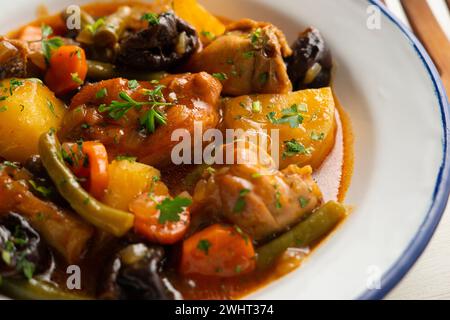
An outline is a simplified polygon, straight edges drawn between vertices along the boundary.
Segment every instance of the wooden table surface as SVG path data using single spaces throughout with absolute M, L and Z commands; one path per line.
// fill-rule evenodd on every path
M 448 206 L 441 222 L 437 230 L 428 246 L 418 261 L 401 282 L 397 286 L 386 298 L 391 299 L 450 299 L 450 206 Z M 450 40 L 450 14 L 443 0 L 427 0 L 434 14 Z M 399 0 L 386 0 L 388 7 L 399 17 L 405 22 L 406 18 L 402 10 Z

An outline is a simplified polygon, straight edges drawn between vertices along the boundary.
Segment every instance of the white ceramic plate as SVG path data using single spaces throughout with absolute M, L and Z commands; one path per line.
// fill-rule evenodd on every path
M 331 47 L 336 63 L 335 91 L 352 119 L 356 139 L 354 176 L 346 202 L 354 206 L 355 210 L 345 223 L 326 243 L 316 250 L 298 270 L 250 296 L 256 299 L 366 299 L 381 298 L 398 283 L 420 255 L 431 237 L 446 205 L 449 192 L 449 155 L 447 151 L 449 107 L 436 70 L 422 46 L 412 35 L 375 0 L 229 0 L 225 1 L 210 0 L 203 1 L 207 8 L 220 15 L 235 18 L 248 17 L 272 22 L 280 27 L 292 41 L 300 30 L 311 24 L 320 29 Z M 2 3 L 0 34 L 33 19 L 36 7 L 43 2 L 54 12 L 69 4 L 89 2 L 84 0 L 15 0 Z M 372 5 L 380 9 L 381 29 L 369 30 L 367 23 Z M 381 278 L 380 287 L 372 290 L 367 286 L 377 277 Z

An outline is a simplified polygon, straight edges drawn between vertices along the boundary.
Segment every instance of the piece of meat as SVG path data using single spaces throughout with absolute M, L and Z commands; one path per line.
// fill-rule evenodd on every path
M 26 43 L 22 41 L 18 40 L 12 40 L 2 36 L 0 36 L 0 79 L 13 78 L 11 77 L 23 78 L 27 76 L 27 58 L 29 51 Z
M 172 148 L 180 142 L 171 140 L 171 134 L 178 129 L 183 129 L 190 133 L 190 137 L 194 137 L 194 122 L 202 123 L 203 130 L 217 127 L 219 120 L 218 104 L 222 87 L 219 81 L 206 73 L 192 74 L 172 75 L 161 80 L 158 84 L 143 82 L 136 89 L 130 89 L 126 79 L 113 79 L 85 86 L 72 100 L 70 111 L 64 119 L 60 136 L 63 141 L 75 141 L 81 138 L 85 140 L 98 140 L 106 146 L 109 156 L 113 159 L 118 155 L 128 155 L 136 157 L 140 162 L 154 166 L 170 164 Z M 159 109 L 166 116 L 166 124 L 157 126 L 153 133 L 143 130 L 140 120 L 144 112 L 148 111 L 148 107 L 138 110 L 134 108 L 128 111 L 126 115 L 117 120 L 112 119 L 107 113 L 98 111 L 99 104 L 109 105 L 112 101 L 123 101 L 118 97 L 120 92 L 125 92 L 137 101 L 148 101 L 149 97 L 144 94 L 145 90 L 154 90 L 157 85 L 163 86 L 161 100 L 173 104 Z M 105 87 L 108 93 L 106 97 L 101 99 L 96 99 L 96 93 Z
M 270 23 L 258 22 L 248 19 L 244 19 L 228 26 L 226 33 L 213 41 L 202 51 L 194 55 L 188 67 L 189 70 L 197 71 L 205 71 L 211 74 L 219 74 L 222 81 L 224 95 L 237 96 L 255 93 L 285 93 L 291 91 L 292 87 L 283 58 L 291 55 L 291 51 L 282 32 Z
M 317 185 L 312 178 L 312 170 L 309 166 L 301 168 L 295 165 L 291 165 L 280 171 L 273 169 L 273 165 L 261 165 L 263 157 L 271 157 L 259 150 L 261 156 L 257 158 L 257 149 L 249 147 L 239 147 L 237 144 L 233 151 L 243 159 L 251 159 L 252 155 L 259 160 L 255 162 L 247 161 L 241 161 L 236 164 L 222 167 L 208 177 L 199 181 L 195 189 L 192 213 L 193 217 L 199 213 L 209 215 L 221 215 L 227 220 L 239 226 L 242 230 L 250 235 L 257 241 L 263 240 L 288 228 L 301 220 L 304 215 L 311 212 L 322 203 L 322 195 Z M 224 148 L 230 149 L 230 144 Z
M 78 261 L 86 251 L 89 242 L 94 234 L 94 228 L 70 212 L 57 206 L 51 202 L 40 199 L 33 194 L 30 190 L 30 182 L 34 178 L 27 170 L 12 168 L 1 164 L 0 169 L 0 216 L 12 212 L 16 212 L 22 216 L 37 230 L 50 246 L 54 248 L 70 263 Z

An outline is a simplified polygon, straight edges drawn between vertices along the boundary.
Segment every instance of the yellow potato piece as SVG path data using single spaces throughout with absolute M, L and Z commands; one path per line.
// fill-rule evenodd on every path
M 166 188 L 164 184 L 159 182 L 160 172 L 156 169 L 150 166 L 140 163 L 128 160 L 114 160 L 109 166 L 109 182 L 107 190 L 102 202 L 114 208 L 127 211 L 129 206 L 130 202 L 143 193 L 151 190 L 158 194 L 166 192 Z
M 224 100 L 223 106 L 224 112 L 224 127 L 231 129 L 256 130 L 257 131 L 266 130 L 270 137 L 271 129 L 279 129 L 279 152 L 280 170 L 291 164 L 296 164 L 300 166 L 310 165 L 314 168 L 318 168 L 334 146 L 336 126 L 335 121 L 335 105 L 331 89 L 326 87 L 321 89 L 311 89 L 285 94 L 271 94 L 244 96 Z M 288 111 L 293 105 L 297 105 L 298 114 L 304 119 L 293 129 L 290 123 L 278 123 L 287 113 L 294 114 Z M 291 149 L 293 145 L 298 148 L 295 152 Z M 285 144 L 289 141 L 294 142 L 293 144 Z
M 60 126 L 66 110 L 64 103 L 57 99 L 53 93 L 38 79 L 8 79 L 0 81 L 0 156 L 8 160 L 13 161 L 24 162 L 29 157 L 38 153 L 38 140 L 42 133 L 49 131 L 52 128 L 58 130 Z
M 175 13 L 180 17 L 192 25 L 196 29 L 198 33 L 204 41 L 210 40 L 204 35 L 207 34 L 210 36 L 218 36 L 222 35 L 225 31 L 225 25 L 218 19 L 197 2 L 197 0 L 173 0 L 172 5 Z

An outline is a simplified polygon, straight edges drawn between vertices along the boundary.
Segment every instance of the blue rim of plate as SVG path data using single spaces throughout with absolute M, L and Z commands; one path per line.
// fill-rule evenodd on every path
M 411 31 L 398 19 L 378 0 L 367 0 L 373 5 L 377 6 L 386 17 L 399 28 L 406 37 L 410 41 L 429 74 L 435 88 L 436 97 L 439 101 L 443 131 L 443 158 L 439 173 L 435 184 L 435 188 L 430 207 L 422 224 L 407 248 L 389 270 L 382 277 L 380 290 L 367 290 L 357 298 L 360 300 L 370 300 L 381 299 L 395 287 L 402 279 L 415 263 L 425 249 L 433 235 L 440 221 L 446 207 L 450 191 L 450 155 L 447 151 L 450 138 L 450 131 L 447 125 L 450 121 L 450 106 L 440 76 L 429 55 L 421 43 Z

